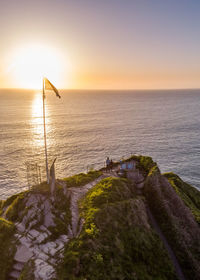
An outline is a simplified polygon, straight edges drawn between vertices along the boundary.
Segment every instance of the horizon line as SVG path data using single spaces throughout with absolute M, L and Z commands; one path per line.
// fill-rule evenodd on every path
M 67 90 L 78 91 L 76 90 L 85 91 L 123 91 L 156 91 L 160 90 L 164 91 L 171 90 L 200 90 L 200 86 L 199 88 L 195 88 L 190 87 L 186 88 L 132 88 L 128 89 L 124 88 L 112 88 L 114 89 L 108 88 L 101 88 L 103 89 L 95 88 L 90 88 L 92 89 L 84 88 L 58 88 L 58 90 Z M 39 91 L 43 89 L 31 88 L 26 88 L 10 87 L 12 88 L 6 87 L 2 87 L 4 88 L 0 88 L 0 90 L 22 90 L 35 91 Z

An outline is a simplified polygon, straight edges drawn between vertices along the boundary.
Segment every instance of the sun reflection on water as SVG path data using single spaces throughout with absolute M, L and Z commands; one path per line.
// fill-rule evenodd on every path
M 43 106 L 42 93 L 38 92 L 35 95 L 35 96 L 32 103 L 32 115 L 31 122 L 33 137 L 33 141 L 34 141 L 36 146 L 40 147 L 44 145 L 44 136 L 43 117 Z M 46 122 L 47 126 L 46 127 L 48 133 L 49 124 L 48 111 L 48 106 L 45 107 Z

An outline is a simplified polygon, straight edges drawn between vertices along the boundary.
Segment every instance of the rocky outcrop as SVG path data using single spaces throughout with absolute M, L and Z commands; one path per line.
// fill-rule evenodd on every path
M 49 187 L 44 183 L 29 190 L 11 197 L 0 203 L 0 242 L 1 246 L 0 267 L 1 271 L 0 280 L 12 279 L 35 280 L 93 279 L 97 280 L 104 279 L 133 279 L 137 280 L 150 279 L 174 280 L 181 279 L 197 280 L 200 274 L 200 229 L 198 224 L 200 209 L 200 196 L 199 192 L 188 186 L 176 175 L 162 175 L 157 165 L 150 157 L 134 156 L 124 162 L 133 163 L 134 168 L 118 173 L 120 165 L 116 162 L 112 172 L 91 171 L 87 174 L 80 174 L 57 181 L 55 192 L 52 196 Z M 124 174 L 127 178 L 119 178 L 118 174 Z
M 31 191 L 21 194 L 14 199 L 11 204 L 6 207 L 3 212 L 4 217 L 13 220 L 16 229 L 14 237 L 16 241 L 16 252 L 13 259 L 14 261 L 8 277 L 10 279 L 17 279 L 23 275 L 23 279 L 47 280 L 56 278 L 56 268 L 58 264 L 63 257 L 63 250 L 66 243 L 72 238 L 76 237 L 79 233 L 81 229 L 81 223 L 79 223 L 79 219 L 78 200 L 85 195 L 88 190 L 101 180 L 104 176 L 100 176 L 100 177 L 81 187 L 68 188 L 65 181 L 60 182 L 60 186 L 57 185 L 56 191 L 52 197 L 49 188 L 46 184 L 40 191 L 37 187 Z M 15 210 L 20 210 L 16 216 Z M 19 200 L 21 205 L 18 206 Z
M 57 197 L 52 197 L 48 194 L 42 194 L 31 192 L 25 195 L 23 200 L 24 210 L 19 213 L 17 222 L 15 222 L 16 229 L 15 238 L 17 239 L 16 252 L 14 256 L 14 264 L 9 276 L 17 280 L 26 267 L 32 268 L 32 273 L 31 277 L 34 279 L 52 279 L 55 275 L 55 269 L 58 259 L 62 257 L 62 252 L 65 244 L 69 239 L 66 225 L 66 232 L 61 231 L 58 235 L 54 230 L 58 221 L 54 221 L 58 219 L 56 209 Z M 65 222 L 64 214 L 65 214 L 64 210 L 59 214 L 60 224 Z M 67 197 L 62 197 L 66 204 L 68 201 Z
M 174 189 L 165 176 L 161 175 L 159 169 L 153 169 L 155 170 L 150 169 L 145 181 L 145 189 L 144 193 L 147 199 L 147 202 L 154 215 L 166 237 L 169 243 L 173 249 L 182 267 L 185 274 L 188 279 L 194 279 L 198 280 L 200 273 L 200 230 L 199 226 L 195 220 L 195 218 L 190 209 L 178 195 Z

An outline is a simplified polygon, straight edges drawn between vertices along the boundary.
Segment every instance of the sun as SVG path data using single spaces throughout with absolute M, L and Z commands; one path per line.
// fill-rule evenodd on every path
M 42 79 L 44 76 L 49 78 L 51 80 L 57 85 L 59 86 L 61 82 L 61 78 L 63 70 L 63 65 L 61 55 L 58 50 L 51 48 L 48 46 L 37 44 L 31 44 L 15 50 L 12 56 L 12 63 L 9 70 L 19 87 L 26 88 L 40 89 L 42 86 Z

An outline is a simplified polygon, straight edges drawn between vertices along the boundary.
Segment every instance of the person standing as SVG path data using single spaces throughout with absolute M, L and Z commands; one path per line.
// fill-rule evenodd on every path
M 106 171 L 108 171 L 110 166 L 110 161 L 109 157 L 107 157 L 106 162 Z

